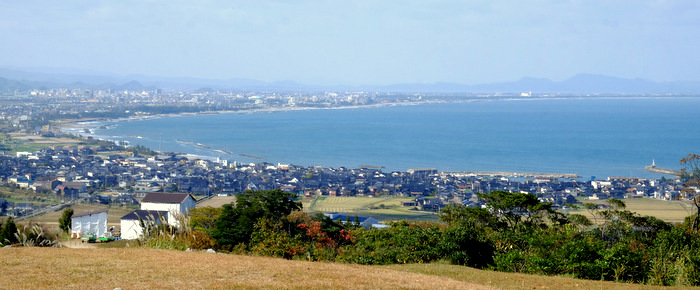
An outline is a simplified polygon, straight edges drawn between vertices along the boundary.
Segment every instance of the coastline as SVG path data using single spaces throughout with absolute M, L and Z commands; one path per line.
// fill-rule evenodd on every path
M 330 107 L 275 107 L 237 110 L 207 111 L 146 115 L 112 119 L 108 118 L 89 118 L 59 121 L 54 125 L 57 130 L 62 133 L 67 133 L 79 136 L 96 137 L 101 140 L 116 142 L 121 141 L 107 138 L 99 138 L 93 131 L 106 123 L 117 123 L 157 119 L 188 116 L 210 115 L 225 114 L 244 114 L 269 113 L 295 111 L 328 110 L 339 110 L 404 106 L 440 103 L 447 103 L 447 101 L 437 100 L 430 101 L 391 103 L 382 103 L 367 105 L 361 105 Z M 208 145 L 190 141 L 186 141 L 194 146 L 222 154 L 233 155 L 230 151 L 224 149 L 214 148 Z M 189 159 L 196 159 L 217 160 L 218 156 L 202 155 L 179 152 L 175 152 Z M 265 158 L 242 153 L 237 155 L 241 157 L 254 160 L 258 162 L 268 160 Z M 164 153 L 165 151 L 154 150 L 153 148 L 148 148 L 159 153 Z M 141 136 L 130 136 L 138 138 Z
M 372 108 L 398 106 L 406 106 L 439 103 L 449 103 L 448 101 L 437 100 L 433 101 L 412 102 L 390 103 L 383 103 L 367 105 L 340 106 L 334 107 L 276 107 L 249 109 L 235 110 L 210 111 L 161 114 L 146 115 L 112 119 L 108 118 L 90 118 L 66 120 L 59 121 L 54 125 L 57 130 L 66 134 L 65 130 L 72 128 L 85 129 L 95 128 L 95 126 L 87 126 L 88 124 L 97 123 L 114 122 L 114 123 L 135 121 L 157 119 L 174 117 L 222 114 L 239 114 L 268 113 L 294 111 L 327 110 L 338 110 L 353 109 Z
M 366 105 L 360 105 L 329 107 L 276 107 L 249 109 L 213 111 L 191 112 L 147 115 L 113 119 L 107 118 L 89 118 L 57 121 L 59 122 L 54 125 L 58 131 L 65 133 L 65 129 L 72 128 L 86 129 L 95 128 L 92 126 L 85 126 L 89 123 L 126 122 L 184 116 L 193 116 L 209 114 L 239 114 L 268 113 L 294 111 L 327 110 L 339 110 L 354 109 L 373 108 L 397 106 L 407 106 L 446 103 L 496 102 L 501 101 L 536 101 L 559 100 L 588 100 L 595 99 L 610 100 L 655 99 L 700 98 L 697 96 L 666 96 L 662 95 L 654 96 L 554 96 L 545 96 L 539 97 L 519 97 L 515 96 L 501 97 L 472 97 L 462 100 L 433 100 L 421 101 L 401 102 L 381 103 Z
M 405 158 L 396 164 L 372 161 L 360 156 L 354 159 L 322 160 L 314 159 L 310 161 L 296 157 L 288 158 L 283 156 L 297 156 L 295 155 L 281 155 L 271 156 L 266 153 L 254 152 L 258 148 L 230 147 L 217 143 L 211 138 L 206 140 L 190 136 L 179 138 L 203 145 L 197 147 L 182 143 L 177 146 L 170 145 L 169 140 L 162 139 L 164 150 L 160 150 L 158 133 L 148 135 L 146 131 L 139 133 L 129 133 L 125 130 L 106 131 L 92 130 L 93 135 L 82 131 L 86 128 L 97 128 L 102 125 L 110 126 L 109 122 L 126 122 L 184 116 L 210 115 L 267 113 L 294 111 L 363 109 L 385 107 L 429 105 L 436 103 L 448 103 L 444 106 L 450 107 L 449 103 L 491 103 L 490 108 L 500 108 L 499 101 L 509 102 L 516 101 L 583 100 L 630 100 L 630 104 L 636 99 L 660 99 L 664 100 L 681 99 L 675 103 L 685 104 L 685 99 L 697 99 L 697 97 L 638 96 L 626 97 L 616 96 L 590 97 L 558 97 L 526 98 L 513 97 L 495 98 L 470 98 L 458 101 L 454 100 L 426 101 L 395 103 L 381 103 L 366 105 L 327 107 L 286 107 L 258 108 L 238 110 L 214 111 L 145 115 L 139 115 L 118 119 L 98 118 L 82 119 L 69 122 L 62 122 L 62 131 L 81 135 L 96 137 L 100 139 L 116 141 L 122 140 L 146 146 L 161 152 L 187 152 L 195 158 L 214 160 L 218 158 L 239 161 L 243 164 L 265 162 L 275 163 L 279 162 L 304 166 L 350 167 L 355 168 L 353 164 L 372 164 L 386 166 L 389 171 L 404 171 L 409 168 L 426 167 L 435 167 L 443 171 L 492 171 L 516 173 L 521 172 L 559 172 L 578 173 L 582 176 L 629 176 L 650 177 L 655 174 L 643 169 L 646 164 L 638 161 L 655 158 L 659 160 L 658 155 L 652 155 L 624 159 L 632 162 L 612 163 L 605 165 L 609 167 L 582 167 L 577 163 L 560 166 L 510 166 L 500 161 L 476 164 L 472 162 L 460 164 L 454 163 L 444 166 L 438 163 L 418 165 Z M 407 109 L 416 112 L 430 111 L 428 107 Z M 257 115 L 254 119 L 285 118 L 262 115 Z M 521 106 L 540 107 L 536 104 L 525 102 Z M 575 107 L 579 102 L 565 102 L 566 106 Z M 316 113 L 304 113 L 298 116 L 316 116 Z M 363 111 L 362 115 L 374 115 L 373 111 Z M 167 126 L 171 121 L 158 121 L 159 124 Z M 328 111 L 319 116 L 328 116 L 336 114 Z M 142 141 L 135 139 L 140 137 L 135 135 L 149 136 Z M 520 107 L 521 105 L 513 103 L 509 105 L 503 104 L 509 107 Z M 673 160 L 666 156 L 664 165 L 669 166 L 668 160 Z M 475 107 L 468 105 L 464 108 L 481 108 L 482 104 Z M 345 112 L 341 114 L 361 114 L 357 113 Z M 262 156 L 255 159 L 247 156 Z M 176 123 L 189 122 L 185 119 Z M 625 104 L 625 102 L 616 102 L 613 104 Z M 594 130 L 594 126 L 588 126 Z

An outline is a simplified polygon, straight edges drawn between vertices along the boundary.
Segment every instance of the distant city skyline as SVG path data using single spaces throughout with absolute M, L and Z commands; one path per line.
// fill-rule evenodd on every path
M 700 17 L 700 4 L 689 1 L 407 1 L 195 1 L 102 1 L 86 2 L 0 1 L 0 33 L 4 42 L 0 47 L 0 66 L 54 70 L 69 68 L 75 72 L 109 73 L 124 76 L 135 74 L 151 76 L 220 79 L 244 78 L 265 81 L 290 81 L 318 85 L 373 85 L 446 82 L 464 84 L 478 84 L 514 81 L 524 77 L 535 77 L 561 81 L 581 73 L 597 74 L 625 78 L 641 78 L 654 81 L 700 81 Z

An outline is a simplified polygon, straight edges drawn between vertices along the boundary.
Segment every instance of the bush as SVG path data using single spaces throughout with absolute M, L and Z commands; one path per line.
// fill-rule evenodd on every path
M 184 250 L 188 248 L 189 244 L 189 235 L 192 232 L 189 227 L 178 228 L 169 224 L 165 217 L 161 216 L 157 217 L 151 217 L 148 219 L 140 221 L 143 230 L 143 234 L 139 240 L 139 244 L 146 247 L 161 249 L 167 249 Z M 180 226 L 189 224 L 189 220 L 183 216 L 179 216 L 178 218 Z
M 438 246 L 442 240 L 441 235 L 441 228 L 438 224 L 428 223 L 410 223 L 405 221 L 401 221 L 392 224 L 390 228 L 382 229 L 371 229 L 369 230 L 359 229 L 352 232 L 356 240 L 355 244 L 348 246 L 342 248 L 342 252 L 338 259 L 345 262 L 361 264 L 372 264 L 377 265 L 411 263 L 428 263 L 441 259 L 440 251 Z
M 482 268 L 493 263 L 494 246 L 486 239 L 485 235 L 476 229 L 460 226 L 455 226 L 447 229 L 442 233 L 442 238 L 438 245 L 438 247 L 441 257 L 448 259 L 452 264 L 469 266 L 471 267 Z
M 17 227 L 12 217 L 8 217 L 4 225 L 0 231 L 0 244 L 4 245 L 13 244 L 17 242 L 18 241 L 15 235 L 18 231 Z
M 13 245 L 29 247 L 37 246 L 38 247 L 60 247 L 61 245 L 58 239 L 56 234 L 45 230 L 42 226 L 30 222 L 27 226 L 19 227 L 14 235 L 15 239 Z
M 207 233 L 203 231 L 196 231 L 198 230 L 190 232 L 187 236 L 187 244 L 190 249 L 199 250 L 205 249 L 216 248 L 216 244 L 214 240 Z
M 249 243 L 258 219 L 265 218 L 272 220 L 279 220 L 288 215 L 295 210 L 301 210 L 301 203 L 293 201 L 294 195 L 280 190 L 272 190 L 268 191 L 250 191 L 237 196 L 236 205 L 228 204 L 224 205 L 221 213 L 215 223 L 215 228 L 212 233 L 212 236 L 223 250 L 230 250 L 236 245 Z

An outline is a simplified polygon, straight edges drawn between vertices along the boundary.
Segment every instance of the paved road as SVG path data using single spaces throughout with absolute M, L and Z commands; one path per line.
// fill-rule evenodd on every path
M 59 211 L 66 207 L 70 206 L 73 202 L 74 201 L 69 202 L 55 205 L 35 210 L 29 214 L 19 217 L 14 220 L 19 221 L 32 218 L 46 213 Z

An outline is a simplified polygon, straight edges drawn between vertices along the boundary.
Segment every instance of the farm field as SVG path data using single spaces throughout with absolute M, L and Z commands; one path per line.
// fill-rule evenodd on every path
M 28 202 L 36 204 L 34 205 L 55 204 L 60 203 L 63 199 L 51 194 L 34 193 L 34 192 L 25 190 L 17 189 L 7 186 L 2 186 L 0 189 L 1 198 L 2 198 L 15 203 L 22 202 Z
M 235 196 L 213 196 L 213 197 L 200 203 L 198 203 L 196 207 L 198 208 L 210 206 L 216 208 L 221 207 L 225 204 L 229 204 L 230 203 L 235 202 L 236 198 Z
M 88 248 L 80 249 L 58 248 L 0 248 L 0 270 L 3 274 L 3 282 L 0 288 L 15 289 L 60 288 L 109 288 L 135 289 L 152 288 L 162 289 L 175 288 L 287 288 L 395 289 L 399 288 L 430 289 L 486 289 L 505 288 L 530 289 L 545 288 L 568 289 L 637 289 L 654 288 L 640 285 L 584 280 L 565 277 L 553 277 L 486 271 L 460 266 L 441 264 L 416 264 L 381 266 L 368 266 L 318 262 L 296 261 L 264 257 L 148 249 L 144 248 Z M 155 265 L 168 265 L 163 268 Z
M 437 216 L 433 213 L 409 210 L 410 208 L 401 206 L 401 201 L 410 201 L 414 199 L 410 198 L 384 197 L 349 197 L 321 196 L 320 197 L 304 198 L 302 202 L 304 210 L 308 212 L 332 212 L 345 213 L 376 217 L 382 219 L 415 219 L 436 220 Z
M 83 141 L 69 138 L 64 138 L 44 137 L 36 135 L 29 135 L 22 133 L 10 133 L 5 136 L 5 140 L 12 149 L 13 152 L 22 152 L 20 151 L 34 152 L 44 148 L 47 148 L 51 145 L 63 146 L 66 145 L 76 145 Z
M 108 209 L 108 226 L 114 226 L 118 229 L 120 226 L 120 218 L 137 208 L 135 207 L 120 207 L 116 206 L 110 207 L 106 205 L 96 204 L 76 204 L 71 206 L 74 211 L 74 215 L 97 210 Z M 58 219 L 62 216 L 62 211 L 57 211 L 44 214 L 31 219 L 32 222 L 49 226 L 54 226 L 58 227 Z M 30 220 L 22 221 L 22 223 L 27 222 Z
M 662 220 L 673 223 L 678 223 L 683 222 L 684 218 L 694 213 L 695 212 L 691 203 L 681 201 L 669 201 L 643 198 L 641 199 L 627 199 L 621 200 L 627 205 L 626 209 L 630 211 L 635 212 L 643 216 L 653 216 Z M 570 213 L 582 214 L 593 221 L 591 213 L 587 210 L 583 209 L 572 211 Z M 607 204 L 606 200 L 584 200 L 583 203 Z

